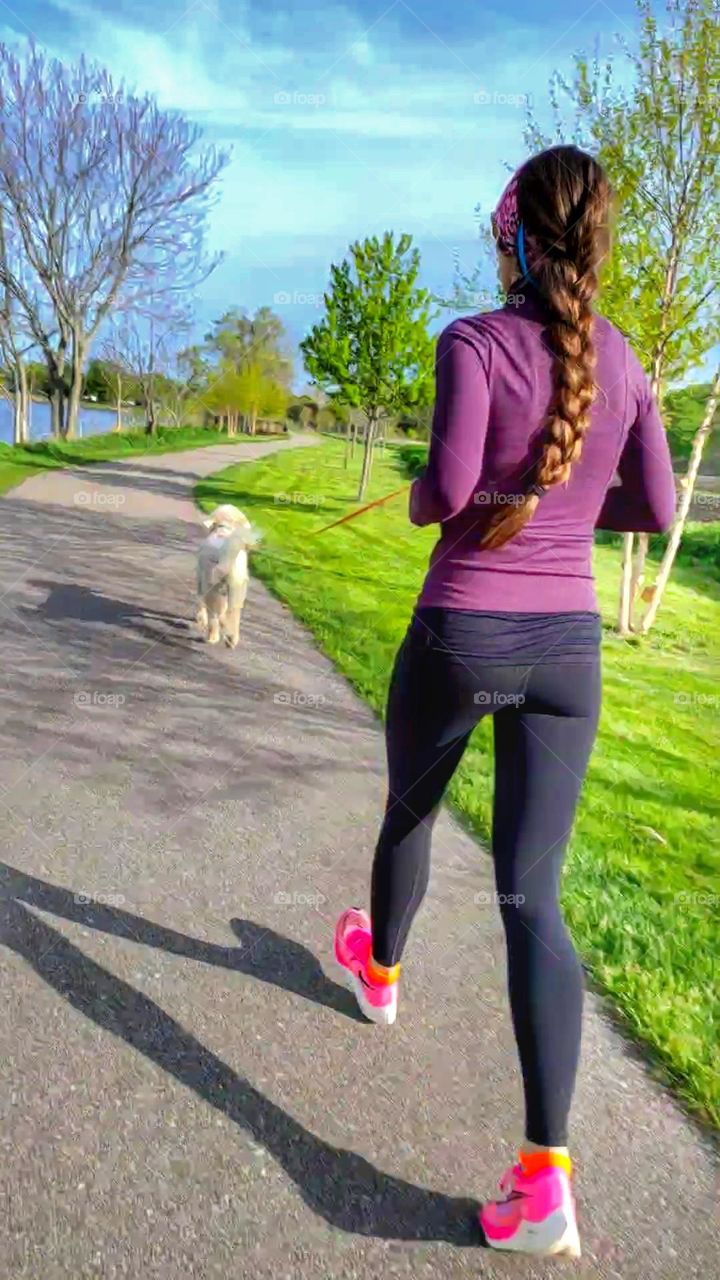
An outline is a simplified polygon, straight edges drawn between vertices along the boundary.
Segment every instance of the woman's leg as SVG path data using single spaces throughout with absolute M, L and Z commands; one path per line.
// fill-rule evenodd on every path
M 595 738 L 600 700 L 600 662 L 581 665 L 536 666 L 531 674 L 523 705 L 499 711 L 495 717 L 495 793 L 493 827 L 493 853 L 500 907 L 506 934 L 510 1003 L 524 1082 L 527 1140 L 538 1145 L 564 1147 L 567 1141 L 567 1123 L 579 1055 L 583 993 L 582 970 L 558 906 L 560 874 L 582 782 Z
M 465 664 L 412 638 L 407 638 L 398 654 L 389 692 L 386 723 L 389 788 L 385 816 L 376 849 L 372 875 L 371 906 L 373 959 L 380 965 L 390 968 L 399 962 L 409 929 L 425 894 L 429 878 L 432 829 L 444 792 L 460 761 L 470 732 L 485 709 L 473 700 L 479 683 Z

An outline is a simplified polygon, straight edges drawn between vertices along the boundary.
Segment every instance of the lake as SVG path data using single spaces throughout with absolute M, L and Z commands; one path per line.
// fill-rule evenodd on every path
M 108 407 L 83 406 L 80 410 L 77 437 L 106 433 L 115 427 L 117 417 L 115 409 Z M 47 438 L 51 435 L 50 405 L 46 402 L 33 401 L 31 405 L 30 438 L 36 440 Z M 4 397 L 0 397 L 0 442 L 11 444 L 13 436 L 13 413 L 11 403 Z M 123 413 L 123 425 L 129 424 L 133 412 L 128 406 Z

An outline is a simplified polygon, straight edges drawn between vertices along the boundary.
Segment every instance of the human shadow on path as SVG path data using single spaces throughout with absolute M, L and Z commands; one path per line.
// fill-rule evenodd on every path
M 249 920 L 233 919 L 230 923 L 240 945 L 224 946 L 193 937 L 153 922 L 115 906 L 111 906 L 32 876 L 0 861 L 0 899 L 21 900 L 44 911 L 95 930 L 206 964 L 242 973 L 300 996 L 358 1021 L 364 1021 L 348 991 L 325 975 L 316 957 L 303 944 Z
M 479 1243 L 474 1202 L 423 1188 L 379 1170 L 361 1156 L 328 1143 L 309 1131 L 235 1072 L 149 998 L 90 959 L 62 935 L 14 899 L 7 899 L 2 906 L 2 940 L 78 1012 L 131 1046 L 244 1130 L 279 1162 L 309 1208 L 338 1230 L 385 1239 L 413 1241 L 441 1241 L 460 1246 Z

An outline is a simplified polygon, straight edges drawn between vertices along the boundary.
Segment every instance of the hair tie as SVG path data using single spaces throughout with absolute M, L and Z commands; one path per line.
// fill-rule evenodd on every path
M 540 498 L 547 492 L 546 487 L 538 483 L 535 483 L 530 486 L 526 492 L 526 496 L 536 496 Z
M 523 222 L 521 221 L 518 226 L 516 236 L 516 254 L 520 268 L 523 274 L 523 279 L 528 280 L 532 279 L 527 263 L 525 247 L 525 235 Z

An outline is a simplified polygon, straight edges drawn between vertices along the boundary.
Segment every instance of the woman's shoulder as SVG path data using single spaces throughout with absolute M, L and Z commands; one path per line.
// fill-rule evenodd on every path
M 492 331 L 487 321 L 493 313 L 480 313 L 480 314 L 460 316 L 454 319 L 441 330 L 438 336 L 438 345 L 446 347 L 456 341 L 471 345 L 481 354 L 485 352 L 492 336 Z
M 594 319 L 594 338 L 596 349 L 606 351 L 617 359 L 620 355 L 624 356 L 626 369 L 631 381 L 640 383 L 645 380 L 646 375 L 642 364 L 632 345 L 631 340 L 627 334 L 602 313 L 596 311 Z

